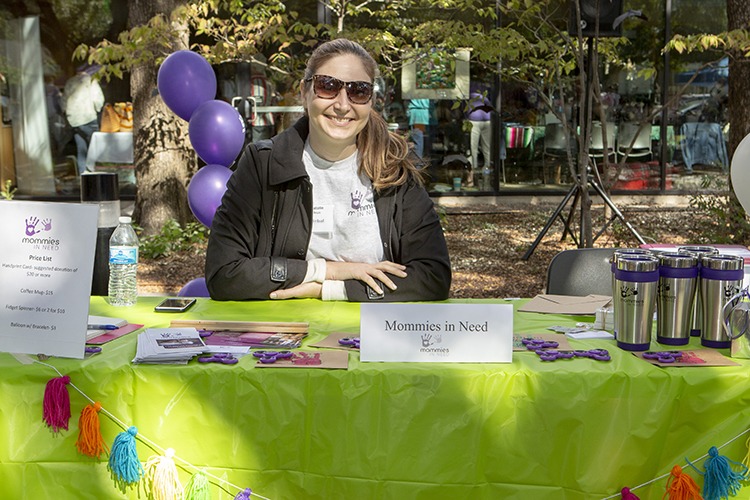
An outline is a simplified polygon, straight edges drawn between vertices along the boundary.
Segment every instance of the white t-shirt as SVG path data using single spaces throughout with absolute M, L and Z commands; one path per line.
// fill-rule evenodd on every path
M 322 299 L 327 300 L 346 300 L 347 296 L 343 281 L 325 280 L 325 261 L 376 263 L 384 260 L 384 255 L 377 216 L 374 203 L 374 193 L 370 179 L 363 175 L 358 175 L 358 152 L 341 161 L 331 162 L 318 156 L 306 141 L 303 157 L 303 162 L 313 187 L 313 228 L 306 258 L 308 262 L 308 271 L 304 281 L 318 281 L 323 283 Z
M 302 159 L 313 187 L 313 229 L 306 259 L 322 258 L 329 261 L 376 263 L 382 261 L 384 255 L 377 216 L 374 203 L 374 193 L 370 179 L 363 175 L 358 174 L 358 152 L 341 161 L 331 162 L 323 159 L 314 153 L 307 142 Z

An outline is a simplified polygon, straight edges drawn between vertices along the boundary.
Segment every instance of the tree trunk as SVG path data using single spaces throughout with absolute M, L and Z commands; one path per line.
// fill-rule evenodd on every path
M 190 145 L 188 137 L 188 124 L 169 110 L 156 91 L 158 68 L 157 64 L 144 64 L 134 69 L 130 75 L 131 92 L 134 108 L 134 157 L 137 192 L 133 217 L 148 235 L 156 234 L 169 219 L 177 220 L 181 225 L 193 219 L 187 201 L 187 188 L 190 176 L 196 169 L 196 156 Z M 178 6 L 184 4 L 187 0 L 129 0 L 129 28 L 145 24 L 154 16 L 160 13 L 170 13 Z M 174 40 L 171 52 L 188 48 L 189 33 L 186 25 L 173 25 Z M 154 47 L 155 52 L 164 50 Z
M 741 51 L 735 51 L 731 56 L 729 62 L 728 97 L 729 108 L 728 112 L 730 127 L 728 141 L 728 152 L 730 159 L 742 139 L 750 133 L 750 116 L 748 112 L 750 108 L 750 59 L 746 58 Z M 750 29 L 750 4 L 745 0 L 727 0 L 728 30 L 745 29 Z M 736 216 L 730 217 L 730 230 L 737 243 L 745 243 L 750 239 L 750 235 L 743 233 L 745 225 L 740 223 L 745 219 L 745 212 L 735 195 L 734 190 L 730 190 L 730 207 Z

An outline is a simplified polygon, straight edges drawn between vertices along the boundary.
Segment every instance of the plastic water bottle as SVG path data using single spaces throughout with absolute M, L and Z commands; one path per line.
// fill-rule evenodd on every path
M 109 243 L 109 268 L 110 272 L 108 286 L 109 301 L 112 306 L 130 306 L 135 304 L 137 299 L 137 276 L 138 248 L 139 244 L 137 236 L 131 224 L 131 217 L 121 216 L 119 220 L 119 224 L 111 236 Z

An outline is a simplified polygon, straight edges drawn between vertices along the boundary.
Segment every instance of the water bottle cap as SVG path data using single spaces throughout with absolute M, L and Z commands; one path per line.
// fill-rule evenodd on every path
M 131 224 L 132 220 L 133 219 L 129 216 L 120 216 L 119 219 L 118 218 L 120 224 Z

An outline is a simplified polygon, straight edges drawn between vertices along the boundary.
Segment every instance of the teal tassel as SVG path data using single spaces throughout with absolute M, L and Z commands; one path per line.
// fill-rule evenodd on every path
M 249 488 L 245 488 L 245 489 L 237 494 L 234 498 L 234 500 L 250 500 L 250 498 L 252 494 L 252 490 Z
M 129 428 L 126 432 L 122 432 L 116 436 L 112 446 L 108 464 L 109 469 L 117 486 L 123 491 L 129 486 L 136 484 L 144 474 L 144 470 L 137 455 L 135 435 L 137 435 L 137 428 L 133 426 Z
M 698 471 L 688 460 L 688 464 L 700 474 L 704 476 L 704 483 L 702 493 L 704 500 L 721 500 L 737 494 L 741 488 L 741 481 L 746 480 L 748 473 L 748 467 L 738 462 L 732 461 L 725 457 L 720 455 L 716 447 L 711 447 L 708 452 L 709 456 L 706 461 L 705 466 L 705 472 Z M 733 470 L 732 465 L 738 466 L 740 472 Z
M 209 482 L 204 472 L 198 470 L 191 478 L 187 484 L 184 491 L 184 500 L 210 500 Z

